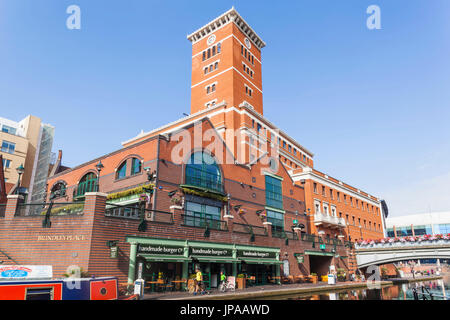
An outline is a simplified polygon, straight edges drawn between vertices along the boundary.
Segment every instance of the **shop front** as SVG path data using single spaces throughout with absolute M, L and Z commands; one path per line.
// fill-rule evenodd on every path
M 131 244 L 128 280 L 128 284 L 133 284 L 135 279 L 144 279 L 146 284 L 146 291 L 179 290 L 184 290 L 188 284 L 189 279 L 193 279 L 198 268 L 202 273 L 206 289 L 217 288 L 220 284 L 220 273 L 224 272 L 226 276 L 235 278 L 240 274 L 246 278 L 249 285 L 260 285 L 279 282 L 280 273 L 279 248 L 261 247 L 209 242 L 152 238 L 129 236 L 126 241 Z

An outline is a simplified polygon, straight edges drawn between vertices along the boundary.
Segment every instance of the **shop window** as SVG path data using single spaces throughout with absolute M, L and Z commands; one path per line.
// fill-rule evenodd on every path
M 267 211 L 267 221 L 272 223 L 271 227 L 272 229 L 272 234 L 276 233 L 280 233 L 283 232 L 284 228 L 284 214 L 279 212 L 269 210 L 265 210 Z

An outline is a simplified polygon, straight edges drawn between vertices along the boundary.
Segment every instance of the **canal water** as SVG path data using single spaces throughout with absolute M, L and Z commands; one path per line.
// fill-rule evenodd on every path
M 273 297 L 270 299 L 287 300 L 414 300 L 413 292 L 412 288 L 416 288 L 418 292 L 422 292 L 421 287 L 425 286 L 429 292 L 441 296 L 445 296 L 448 300 L 450 297 L 450 274 L 443 275 L 443 279 L 437 280 L 402 284 L 384 287 L 377 289 L 360 289 L 350 290 L 346 289 L 341 291 L 337 291 L 317 294 L 303 294 L 279 297 Z M 444 300 L 442 297 L 435 297 L 434 300 Z M 429 299 L 428 294 L 427 297 Z

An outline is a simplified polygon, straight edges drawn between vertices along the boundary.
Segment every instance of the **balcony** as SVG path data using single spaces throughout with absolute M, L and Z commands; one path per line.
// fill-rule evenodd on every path
M 346 223 L 344 218 L 340 218 L 336 216 L 330 216 L 319 212 L 314 215 L 314 222 L 315 226 L 322 226 L 324 227 L 337 229 L 346 227 Z

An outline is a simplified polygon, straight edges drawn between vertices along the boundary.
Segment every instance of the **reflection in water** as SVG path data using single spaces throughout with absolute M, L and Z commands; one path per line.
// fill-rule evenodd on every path
M 414 300 L 412 289 L 413 288 L 421 289 L 422 285 L 426 287 L 430 293 L 441 296 L 450 297 L 450 275 L 443 277 L 443 279 L 439 280 L 396 285 L 379 289 L 368 289 L 348 290 L 312 295 L 293 295 L 288 297 L 284 297 L 281 299 L 296 300 Z M 435 300 L 442 300 L 442 297 L 435 297 Z

